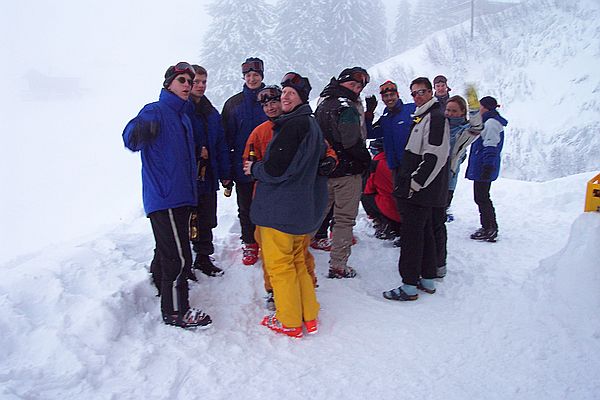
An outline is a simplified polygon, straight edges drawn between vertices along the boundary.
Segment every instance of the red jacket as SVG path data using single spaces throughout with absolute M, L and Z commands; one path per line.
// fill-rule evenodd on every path
M 375 202 L 380 211 L 389 219 L 397 222 L 401 222 L 400 215 L 397 208 L 396 202 L 392 194 L 393 190 L 393 181 L 391 171 L 387 165 L 385 153 L 381 152 L 372 159 L 378 163 L 375 172 L 371 173 L 367 180 L 363 194 L 375 194 Z

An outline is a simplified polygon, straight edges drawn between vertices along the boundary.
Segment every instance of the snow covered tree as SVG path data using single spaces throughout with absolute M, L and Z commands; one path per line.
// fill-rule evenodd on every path
M 206 68 L 209 74 L 209 83 L 207 95 L 216 106 L 220 107 L 228 97 L 240 91 L 243 85 L 241 70 L 241 65 L 247 57 L 259 57 L 264 61 L 265 69 L 265 81 L 276 79 L 271 73 L 278 70 L 280 62 L 278 47 L 271 38 L 275 17 L 272 6 L 268 4 L 263 0 L 257 0 L 250 2 L 240 2 L 232 0 L 216 0 L 208 5 L 208 12 L 213 18 L 211 25 L 204 37 L 200 64 Z
M 398 5 L 396 18 L 391 43 L 390 55 L 396 55 L 414 46 L 417 42 L 416 33 L 411 21 L 413 16 L 410 4 L 408 0 L 400 0 Z
M 329 48 L 329 38 L 322 34 L 323 28 L 327 25 L 323 13 L 322 0 L 309 0 L 301 2 L 286 0 L 279 0 L 277 7 L 277 18 L 278 22 L 274 31 L 274 41 L 281 45 L 282 70 L 281 75 L 292 70 L 308 77 L 314 90 L 319 91 L 328 77 L 330 73 L 327 69 L 326 61 Z

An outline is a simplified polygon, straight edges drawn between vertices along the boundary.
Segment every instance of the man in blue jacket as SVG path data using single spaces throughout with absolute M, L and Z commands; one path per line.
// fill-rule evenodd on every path
M 144 209 L 151 223 L 155 241 L 155 251 L 151 266 L 153 280 L 159 292 L 163 322 L 185 328 L 208 327 L 212 322 L 210 317 L 200 310 L 189 306 L 187 277 L 190 271 L 192 257 L 189 242 L 189 225 L 190 211 L 197 203 L 196 168 L 193 129 L 189 114 L 190 103 L 188 101 L 195 73 L 189 63 L 181 62 L 168 68 L 158 102 L 147 104 L 134 119 L 127 124 L 123 133 L 124 144 L 129 150 L 141 152 Z
M 474 141 L 470 148 L 468 165 L 466 173 L 466 178 L 474 181 L 474 199 L 479 208 L 481 227 L 471 235 L 471 239 L 491 242 L 495 242 L 498 235 L 498 227 L 495 210 L 490 197 L 491 182 L 497 179 L 499 175 L 501 155 L 504 139 L 504 128 L 508 122 L 496 110 L 499 106 L 496 99 L 487 95 L 480 100 L 480 111 L 484 126 L 479 138 Z
M 397 86 L 394 82 L 388 80 L 379 86 L 382 100 L 387 107 L 378 121 L 374 123 L 369 131 L 369 138 L 372 139 L 383 137 L 384 149 L 386 156 L 386 161 L 389 167 L 392 171 L 400 166 L 410 131 L 412 120 L 412 115 L 416 108 L 415 103 L 410 103 L 404 104 L 399 97 Z
M 244 174 L 243 167 L 243 154 L 248 137 L 255 127 L 268 119 L 257 99 L 258 92 L 263 88 L 264 70 L 263 62 L 258 58 L 248 58 L 242 65 L 242 72 L 245 83 L 242 91 L 228 99 L 224 105 L 222 113 L 225 135 L 230 152 L 230 156 L 232 167 L 232 177 L 236 185 L 236 190 L 238 209 L 238 215 L 241 227 L 241 239 L 243 243 L 243 254 L 242 261 L 244 265 L 254 265 L 258 260 L 258 245 L 254 237 L 255 226 L 250 219 L 249 213 L 253 195 L 254 183 L 251 177 Z
M 194 111 L 192 115 L 196 148 L 198 199 L 198 205 L 192 214 L 191 229 L 191 239 L 196 256 L 193 267 L 208 276 L 214 277 L 223 275 L 223 270 L 214 265 L 210 256 L 214 251 L 212 228 L 217 227 L 217 192 L 219 188 L 219 180 L 226 186 L 231 182 L 231 166 L 229 156 L 229 150 L 225 140 L 221 118 L 219 113 L 205 95 L 207 79 L 207 70 L 200 65 L 192 65 L 196 73 L 190 95 L 194 105 Z

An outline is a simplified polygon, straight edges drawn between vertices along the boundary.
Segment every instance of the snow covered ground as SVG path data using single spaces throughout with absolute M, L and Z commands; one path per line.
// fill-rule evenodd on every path
M 240 260 L 235 200 L 220 197 L 220 224 L 216 231 L 216 261 L 226 272 L 222 278 L 202 278 L 191 286 L 191 303 L 207 309 L 215 322 L 210 330 L 191 332 L 161 324 L 158 301 L 147 271 L 154 245 L 148 220 L 142 214 L 82 243 L 58 245 L 1 265 L 0 296 L 0 399 L 277 399 L 393 399 L 595 399 L 600 391 L 600 261 L 600 213 L 582 213 L 585 184 L 593 174 L 582 174 L 538 184 L 502 179 L 493 184 L 492 193 L 499 219 L 501 237 L 496 244 L 473 242 L 467 236 L 479 226 L 469 181 L 460 180 L 454 202 L 456 221 L 448 224 L 449 242 L 448 274 L 434 295 L 421 294 L 417 302 L 402 303 L 383 300 L 381 291 L 400 285 L 397 264 L 399 250 L 373 237 L 370 222 L 361 211 L 355 230 L 358 240 L 350 260 L 360 275 L 354 280 L 326 280 L 328 253 L 315 252 L 319 280 L 318 297 L 322 307 L 319 334 L 298 340 L 280 336 L 259 325 L 264 310 L 261 267 L 244 267 Z

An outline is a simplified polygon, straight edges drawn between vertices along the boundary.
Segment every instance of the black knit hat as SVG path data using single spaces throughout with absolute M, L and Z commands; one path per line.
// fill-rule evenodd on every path
M 244 63 L 242 65 L 242 74 L 246 75 L 245 74 L 252 71 L 256 72 L 261 75 L 262 78 L 264 78 L 264 66 L 263 62 L 260 58 L 252 57 L 251 57 L 246 59 Z
M 433 83 L 434 85 L 441 82 L 447 84 L 447 78 L 443 75 L 439 75 L 434 78 Z
M 168 88 L 174 79 L 179 75 L 184 74 L 188 74 L 192 80 L 195 78 L 195 72 L 193 67 L 189 63 L 185 62 L 180 62 L 175 65 L 169 67 L 165 73 L 165 79 L 163 83 L 163 88 Z
M 296 90 L 303 103 L 307 103 L 308 101 L 309 95 L 312 88 L 308 79 L 294 72 L 287 72 L 282 79 L 281 85 L 283 88 L 287 87 L 291 87 Z
M 480 101 L 480 105 L 491 111 L 492 110 L 494 110 L 499 107 L 497 101 L 494 97 L 488 96 L 484 96 Z

